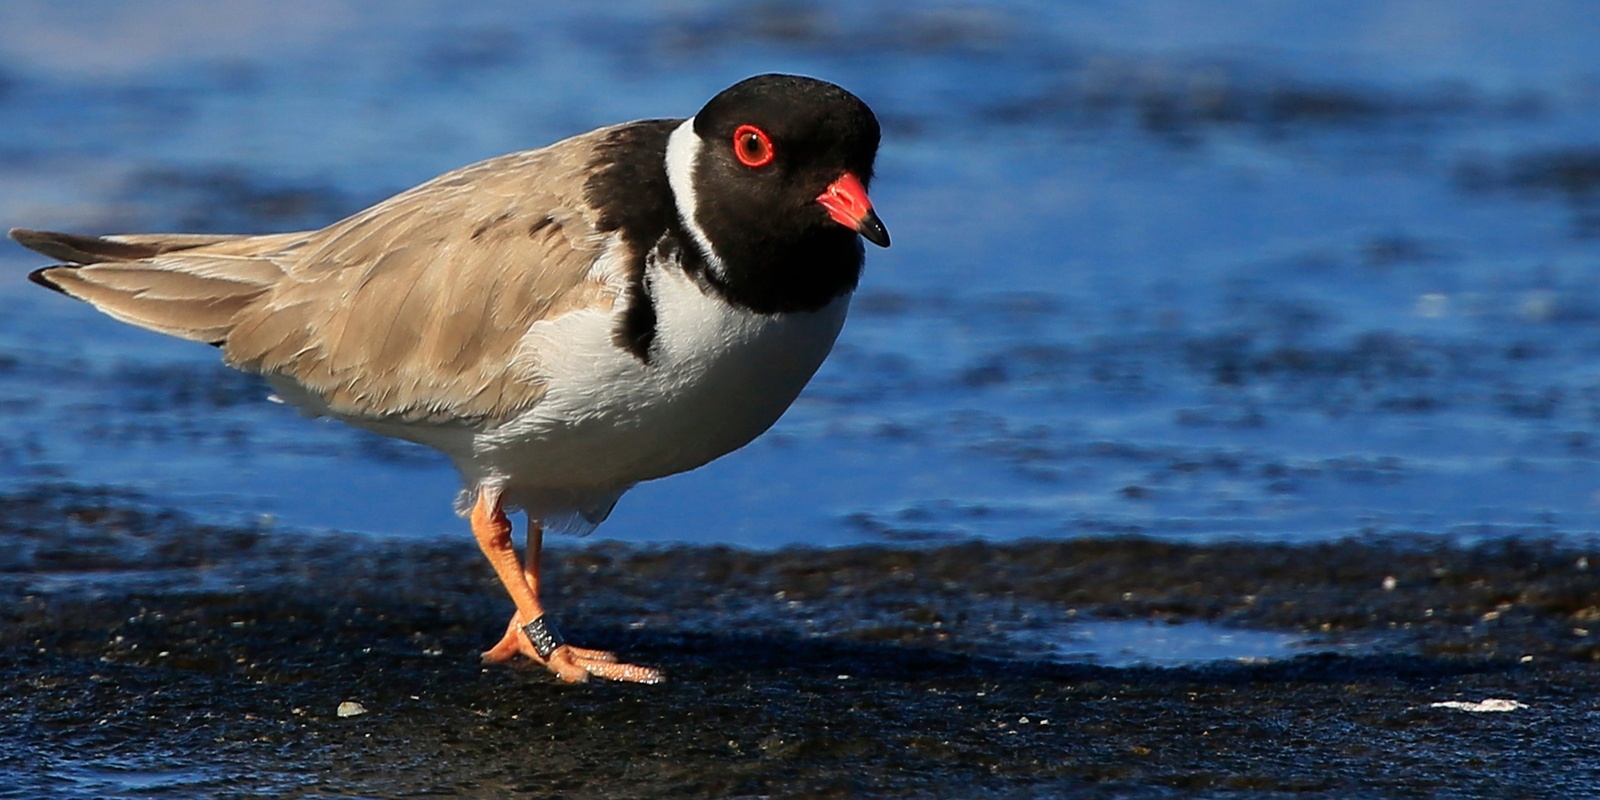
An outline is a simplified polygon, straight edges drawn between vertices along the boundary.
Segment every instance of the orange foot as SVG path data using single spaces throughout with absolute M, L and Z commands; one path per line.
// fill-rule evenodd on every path
M 523 630 L 526 621 L 514 614 L 502 639 L 481 655 L 485 662 L 504 663 L 520 655 L 538 663 L 543 664 L 563 680 L 569 682 L 584 682 L 591 675 L 612 680 L 650 684 L 661 683 L 664 679 L 659 671 L 652 668 L 618 662 L 614 653 L 562 644 L 556 647 L 547 660 L 539 654 Z

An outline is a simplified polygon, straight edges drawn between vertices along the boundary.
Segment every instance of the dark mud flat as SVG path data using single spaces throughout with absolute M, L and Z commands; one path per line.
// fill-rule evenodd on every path
M 665 686 L 561 685 L 541 670 L 480 666 L 475 655 L 501 632 L 507 606 L 464 530 L 458 539 L 430 545 L 210 527 L 111 493 L 49 487 L 0 498 L 0 753 L 0 797 L 506 797 L 800 797 L 1581 796 L 1600 789 L 1600 641 L 1600 551 L 1522 540 L 1452 545 L 1433 540 L 1354 540 L 1318 545 L 1184 545 L 1129 538 L 1062 542 L 751 552 L 721 548 L 570 546 L 554 551 L 555 604 L 571 637 L 668 670 Z M 1082 619 L 1200 624 L 1296 632 L 1330 645 L 1318 654 L 1170 667 L 1115 667 L 1055 659 L 1041 642 Z M 1512 711 L 1478 713 L 1432 705 L 1492 699 L 1522 704 Z M 360 702 L 366 714 L 337 716 L 344 701 Z

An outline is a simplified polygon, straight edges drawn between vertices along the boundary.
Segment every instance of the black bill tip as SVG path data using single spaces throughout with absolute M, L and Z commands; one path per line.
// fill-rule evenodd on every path
M 891 244 L 890 236 L 885 226 L 874 210 L 869 209 L 859 222 L 857 228 L 857 232 L 868 241 L 880 247 L 887 248 Z

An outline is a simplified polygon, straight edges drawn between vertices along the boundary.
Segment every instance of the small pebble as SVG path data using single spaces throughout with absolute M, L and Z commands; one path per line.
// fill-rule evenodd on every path
M 362 704 L 352 701 L 346 701 L 340 703 L 337 708 L 336 713 L 338 717 L 342 718 L 358 716 L 367 713 L 367 709 Z
M 1435 708 L 1445 708 L 1477 713 L 1490 712 L 1508 712 L 1529 707 L 1519 701 L 1495 698 L 1491 698 L 1476 702 L 1453 701 L 1437 702 L 1430 705 Z

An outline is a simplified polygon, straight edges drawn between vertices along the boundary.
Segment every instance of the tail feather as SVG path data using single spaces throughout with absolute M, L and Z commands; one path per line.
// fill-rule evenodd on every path
M 10 237 L 31 249 L 69 263 L 38 269 L 28 276 L 35 282 L 88 303 L 116 319 L 172 336 L 212 344 L 224 342 L 238 315 L 284 276 L 283 266 L 273 258 L 303 241 L 303 234 L 281 234 L 265 236 L 147 235 L 102 237 L 13 229 Z
M 108 266 L 60 267 L 41 270 L 43 280 L 58 291 L 89 303 L 115 319 L 168 335 L 214 345 L 224 342 L 233 324 L 233 318 L 258 296 L 263 289 L 213 281 L 197 282 L 176 291 L 170 285 L 158 293 L 140 290 L 130 291 L 117 287 L 117 268 Z
M 9 231 L 9 236 L 20 244 L 42 254 L 73 264 L 87 264 L 114 261 L 133 261 L 149 258 L 166 253 L 214 244 L 243 237 L 223 235 L 175 235 L 91 237 L 67 233 L 14 228 Z

